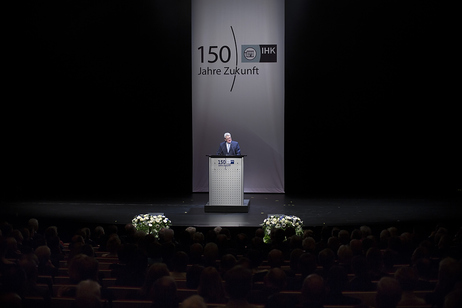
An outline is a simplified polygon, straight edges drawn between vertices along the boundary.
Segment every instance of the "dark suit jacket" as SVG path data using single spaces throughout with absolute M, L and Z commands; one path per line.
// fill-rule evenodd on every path
M 231 141 L 229 152 L 227 150 L 226 142 L 222 142 L 220 145 L 218 150 L 217 151 L 216 155 L 241 155 L 240 146 L 239 148 L 239 143 L 235 141 Z

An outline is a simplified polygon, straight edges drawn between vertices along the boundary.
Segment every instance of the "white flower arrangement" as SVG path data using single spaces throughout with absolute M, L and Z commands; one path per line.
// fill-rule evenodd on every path
M 296 235 L 303 236 L 303 222 L 300 218 L 296 216 L 282 215 L 272 215 L 264 220 L 261 225 L 265 235 L 263 241 L 268 244 L 271 240 L 271 230 L 274 228 L 279 228 L 284 230 L 289 227 L 294 227 Z
M 156 216 L 149 214 L 139 214 L 132 219 L 132 225 L 139 231 L 143 231 L 147 234 L 153 234 L 157 239 L 159 236 L 159 231 L 164 228 L 169 228 L 172 224 L 171 220 L 163 215 L 156 215 Z

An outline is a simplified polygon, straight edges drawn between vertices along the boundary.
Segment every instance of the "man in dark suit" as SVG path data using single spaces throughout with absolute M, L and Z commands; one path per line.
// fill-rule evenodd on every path
M 227 133 L 224 134 L 224 139 L 225 141 L 221 143 L 218 150 L 217 151 L 217 155 L 226 155 L 224 156 L 233 155 L 241 155 L 240 146 L 239 148 L 239 143 L 235 141 L 232 141 L 231 134 L 227 132 Z

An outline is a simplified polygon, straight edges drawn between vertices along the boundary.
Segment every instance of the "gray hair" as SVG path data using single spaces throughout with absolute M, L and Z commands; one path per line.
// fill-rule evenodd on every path
M 225 133 L 224 134 L 224 138 L 226 138 L 228 136 L 232 137 L 230 136 L 232 135 L 228 132 L 227 132 Z

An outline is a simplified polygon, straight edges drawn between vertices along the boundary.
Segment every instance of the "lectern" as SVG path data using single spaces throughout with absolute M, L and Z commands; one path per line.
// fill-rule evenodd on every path
M 244 159 L 245 155 L 230 156 L 208 155 L 209 163 L 209 202 L 204 206 L 204 211 L 207 212 L 247 213 L 249 209 L 249 200 L 244 198 Z

